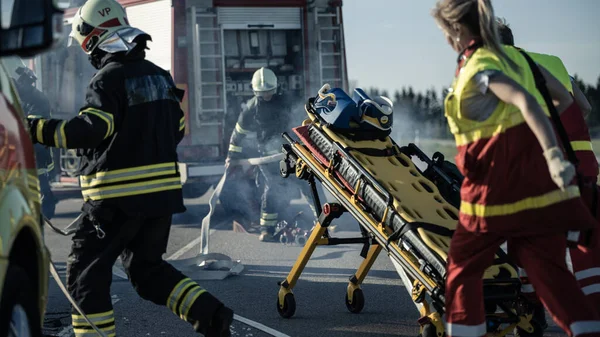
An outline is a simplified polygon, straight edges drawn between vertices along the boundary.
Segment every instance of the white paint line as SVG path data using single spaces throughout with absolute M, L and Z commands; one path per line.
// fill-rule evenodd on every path
M 290 336 L 278 331 L 268 327 L 262 324 L 240 316 L 236 314 L 234 314 L 234 319 L 238 321 L 253 327 L 269 334 L 276 337 L 290 337 Z
M 201 236 L 198 236 L 197 238 L 190 242 L 185 246 L 180 249 L 166 259 L 167 260 L 174 260 L 180 257 L 200 243 L 201 239 Z M 211 228 L 210 233 L 211 236 L 216 230 Z
M 68 337 L 73 336 L 73 332 L 72 325 L 69 325 L 64 328 L 58 333 L 57 337 Z M 113 305 L 119 301 L 120 300 L 117 295 L 112 295 L 111 297 L 111 301 Z

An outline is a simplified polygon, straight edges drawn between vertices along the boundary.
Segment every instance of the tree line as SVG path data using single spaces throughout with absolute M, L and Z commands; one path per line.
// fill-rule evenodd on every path
M 452 137 L 449 131 L 446 119 L 444 116 L 444 109 L 443 102 L 446 93 L 445 90 L 439 92 L 434 89 L 429 89 L 419 93 L 409 86 L 395 91 L 390 96 L 390 92 L 376 88 L 364 88 L 368 95 L 372 97 L 377 96 L 385 96 L 394 102 L 394 136 L 406 139 L 414 139 L 414 137 L 444 139 L 451 139 Z M 592 137 L 600 137 L 600 76 L 595 84 L 586 84 L 579 77 L 574 75 L 575 82 L 587 98 L 592 107 L 592 111 L 586 118 Z

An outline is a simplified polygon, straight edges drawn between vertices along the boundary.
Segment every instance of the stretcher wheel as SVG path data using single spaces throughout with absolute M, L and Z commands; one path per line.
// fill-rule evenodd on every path
M 306 243 L 307 239 L 305 235 L 302 235 L 300 234 L 295 237 L 295 243 L 300 246 L 304 246 Z
M 358 288 L 353 291 L 352 299 L 352 303 L 350 303 L 350 300 L 346 293 L 345 300 L 346 306 L 348 310 L 352 313 L 360 313 L 364 307 L 365 302 L 364 295 L 362 289 Z
M 279 299 L 277 301 L 277 309 L 280 316 L 284 318 L 288 318 L 292 317 L 295 313 L 296 307 L 295 297 L 294 297 L 293 293 L 288 293 L 284 296 L 284 300 L 283 307 L 280 306 Z

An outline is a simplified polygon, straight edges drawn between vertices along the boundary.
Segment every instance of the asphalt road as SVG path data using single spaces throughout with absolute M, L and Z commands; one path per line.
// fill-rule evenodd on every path
M 348 279 L 363 260 L 359 255 L 361 245 L 349 245 L 318 247 L 294 290 L 297 304 L 296 315 L 290 319 L 280 318 L 276 309 L 278 282 L 284 279 L 301 251 L 299 246 L 285 246 L 278 243 L 261 243 L 254 235 L 231 232 L 231 225 L 226 225 L 213 231 L 210 238 L 210 251 L 225 254 L 245 265 L 241 274 L 217 281 L 199 281 L 199 283 L 233 309 L 238 316 L 232 327 L 233 336 L 257 337 L 268 336 L 335 336 L 417 336 L 419 332 L 416 321 L 418 314 L 389 258 L 384 253 L 379 257 L 362 286 L 366 300 L 366 306 L 360 314 L 353 314 L 347 311 L 344 300 Z M 188 323 L 182 321 L 166 308 L 141 299 L 126 279 L 113 274 L 112 293 L 118 335 L 130 337 L 142 336 L 197 336 Z M 208 211 L 208 195 L 201 198 L 187 201 L 188 207 L 186 214 L 175 218 L 165 258 L 172 260 L 184 271 L 195 271 L 185 259 L 196 257 L 199 249 L 199 244 L 193 244 L 200 234 L 200 220 Z M 52 278 L 49 301 L 43 332 L 48 336 L 74 336 L 70 327 L 70 305 Z M 70 240 L 46 229 L 46 242 L 63 280 Z M 53 220 L 56 225 L 64 228 L 77 216 L 82 201 L 77 199 L 67 199 L 58 204 L 57 215 Z M 358 236 L 358 225 L 350 216 L 344 216 L 337 222 L 342 228 L 335 236 Z M 553 326 L 548 331 L 547 336 L 565 336 L 562 331 Z M 170 259 L 174 254 L 177 259 Z

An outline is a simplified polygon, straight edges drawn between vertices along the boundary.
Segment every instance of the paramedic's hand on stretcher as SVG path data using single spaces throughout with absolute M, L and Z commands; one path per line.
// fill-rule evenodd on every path
M 570 184 L 576 173 L 575 168 L 569 161 L 565 160 L 562 152 L 559 147 L 553 147 L 546 150 L 543 154 L 546 159 L 547 163 L 550 173 L 551 177 L 558 187 L 562 190 L 564 190 L 566 186 Z

